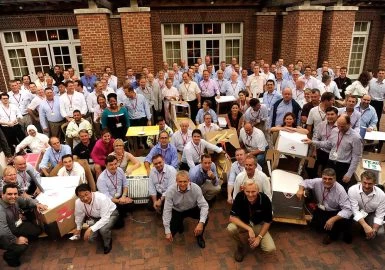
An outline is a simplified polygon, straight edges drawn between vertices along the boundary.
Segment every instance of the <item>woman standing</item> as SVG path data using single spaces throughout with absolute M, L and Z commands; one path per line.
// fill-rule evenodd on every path
M 370 73 L 365 71 L 360 74 L 357 80 L 347 87 L 345 92 L 345 96 L 350 95 L 361 97 L 366 94 L 368 94 L 369 86 L 369 82 L 371 78 Z
M 243 115 L 241 111 L 238 103 L 233 103 L 231 107 L 231 110 L 227 113 L 226 117 L 227 127 L 230 128 L 235 128 L 239 134 L 240 127 L 239 123 L 242 116 Z
M 130 124 L 128 113 L 126 107 L 120 107 L 117 103 L 117 95 L 114 93 L 110 93 L 107 97 L 110 107 L 105 108 L 102 114 L 101 121 L 102 127 L 103 129 L 108 128 L 111 132 L 112 137 L 116 138 L 125 139 L 127 130 Z
M 97 96 L 97 104 L 94 109 L 93 121 L 94 123 L 94 133 L 96 137 L 96 138 L 100 138 L 100 132 L 102 128 L 101 125 L 101 119 L 103 112 L 107 107 L 107 102 L 105 97 L 104 94 L 101 94 Z
M 244 114 L 248 108 L 249 107 L 247 99 L 249 95 L 247 91 L 241 90 L 238 94 L 239 99 L 238 100 L 239 108 L 241 113 Z

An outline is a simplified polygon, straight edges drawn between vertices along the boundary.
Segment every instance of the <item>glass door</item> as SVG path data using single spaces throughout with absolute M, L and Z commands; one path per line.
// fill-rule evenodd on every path
M 35 74 L 39 71 L 43 71 L 44 73 L 48 73 L 52 64 L 49 50 L 48 45 L 46 45 L 42 46 L 30 47 L 31 61 L 32 59 L 33 68 L 30 68 L 30 74 L 36 75 Z
M 220 62 L 220 40 L 218 39 L 209 39 L 205 40 L 205 55 L 209 55 L 211 58 L 211 63 L 215 66 L 215 70 L 218 70 Z
M 187 49 L 187 58 L 188 66 L 193 66 L 196 62 L 197 64 L 197 59 L 202 57 L 201 54 L 201 41 L 199 40 L 189 40 L 185 43 L 187 43 L 186 47 Z

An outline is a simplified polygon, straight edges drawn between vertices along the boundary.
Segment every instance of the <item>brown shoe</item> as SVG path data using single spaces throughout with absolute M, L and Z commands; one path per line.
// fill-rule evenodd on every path
M 331 237 L 329 235 L 325 235 L 325 236 L 322 241 L 322 244 L 327 245 L 329 245 L 332 241 Z
M 245 251 L 243 247 L 241 246 L 237 246 L 237 248 L 234 254 L 234 257 L 235 261 L 240 262 L 242 262 L 244 258 L 245 254 Z

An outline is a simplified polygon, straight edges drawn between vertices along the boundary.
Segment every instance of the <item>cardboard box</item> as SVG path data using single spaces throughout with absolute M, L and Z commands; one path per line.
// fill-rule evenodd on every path
M 303 208 L 303 201 L 299 201 L 296 195 L 298 188 L 299 184 L 303 179 L 302 177 L 296 174 L 277 169 L 272 172 L 271 180 L 272 186 L 273 196 L 272 201 L 273 213 L 274 217 L 288 218 L 293 219 L 303 219 L 304 215 Z
M 48 210 L 40 214 L 40 221 L 43 223 L 45 231 L 50 238 L 57 239 L 68 233 L 76 227 L 74 216 L 76 195 L 75 197 L 75 188 L 80 184 L 80 177 L 71 176 L 67 177 L 43 177 L 41 180 L 41 184 L 45 192 L 38 195 L 37 200 L 41 203 L 48 206 Z
M 364 152 L 362 158 L 364 160 L 378 161 L 381 168 L 379 172 L 378 173 L 377 183 L 380 184 L 384 185 L 385 183 L 385 154 L 372 153 Z M 363 166 L 363 162 L 359 162 L 359 163 L 356 170 L 354 175 L 356 179 L 359 182 L 361 180 L 360 176 L 365 170 Z
M 301 141 L 306 138 L 307 138 L 307 136 L 303 134 L 297 133 L 292 133 L 284 131 L 280 131 L 276 142 L 276 146 L 275 149 L 282 153 L 289 154 L 300 157 L 306 157 L 308 154 L 308 150 L 309 146 Z

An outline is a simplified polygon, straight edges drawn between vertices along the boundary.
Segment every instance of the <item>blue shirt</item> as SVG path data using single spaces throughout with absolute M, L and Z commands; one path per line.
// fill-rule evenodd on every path
M 46 150 L 40 163 L 39 166 L 40 169 L 45 168 L 50 168 L 48 167 L 48 163 L 50 164 L 53 169 L 61 160 L 64 155 L 71 154 L 71 148 L 67 145 L 62 145 L 61 144 L 60 149 L 58 152 L 53 149 L 54 148 L 49 148 Z
M 292 112 L 293 110 L 292 102 L 287 103 L 282 100 L 278 106 L 277 108 L 276 115 L 275 126 L 281 126 L 283 125 L 283 121 L 284 115 L 288 112 Z M 272 127 L 271 125 L 272 123 L 273 117 L 273 113 L 270 114 L 270 119 L 269 126 Z M 300 119 L 297 119 L 297 122 L 300 121 Z
M 376 129 L 377 124 L 378 120 L 377 114 L 373 106 L 369 105 L 368 108 L 364 109 L 362 109 L 358 104 L 354 109 L 361 113 L 360 128 L 360 134 L 362 138 L 364 138 L 366 133 L 366 129 L 369 128 Z
M 174 146 L 169 143 L 166 149 L 161 148 L 160 143 L 158 143 L 151 149 L 150 153 L 146 156 L 145 161 L 145 162 L 152 163 L 152 157 L 158 154 L 162 155 L 164 159 L 166 164 L 170 165 L 176 169 L 178 168 L 178 163 L 179 165 L 177 150 Z
M 354 110 L 350 117 L 350 124 L 351 128 L 357 132 L 358 133 L 360 133 L 360 128 L 361 122 L 360 117 L 361 119 L 361 114 L 358 110 Z M 346 112 L 346 107 L 343 107 L 338 109 L 339 113 L 339 115 L 347 113 Z
M 97 185 L 98 191 L 102 193 L 111 199 L 114 198 L 119 198 L 122 196 L 123 190 L 124 188 L 128 187 L 128 182 L 124 172 L 120 167 L 118 167 L 116 173 L 113 175 L 106 169 L 101 173 L 97 180 Z
M 198 73 L 194 73 L 194 78 L 193 79 L 199 86 L 200 81 L 202 80 L 202 76 Z
M 149 179 L 150 179 L 149 184 L 149 195 L 156 195 L 158 191 L 158 193 L 162 194 L 162 197 L 165 197 L 165 194 L 167 190 L 170 186 L 176 182 L 176 170 L 172 166 L 165 164 L 162 171 L 160 173 L 156 168 L 152 168 L 150 172 Z
M 54 97 L 53 101 L 50 101 L 46 100 L 41 102 L 39 106 L 39 118 L 42 129 L 44 129 L 48 128 L 48 122 L 54 122 L 54 123 L 63 121 L 64 119 L 61 114 L 60 111 L 60 103 L 59 96 L 54 96 Z
M 217 114 L 213 111 L 215 110 L 210 109 L 206 112 L 205 113 L 202 107 L 198 112 L 196 118 L 196 122 L 198 122 L 200 124 L 204 122 L 204 116 L 207 112 L 208 113 L 211 115 L 212 119 L 212 120 L 214 123 L 218 123 L 218 119 Z
M 85 75 L 81 76 L 81 81 L 86 88 L 88 92 L 93 92 L 94 90 L 94 85 L 97 80 L 97 77 L 94 75 L 88 76 Z
M 263 95 L 263 104 L 265 104 L 268 110 L 268 114 L 270 117 L 271 112 L 273 108 L 273 106 L 278 100 L 282 99 L 282 95 L 276 91 L 274 90 L 271 94 L 267 92 L 266 91 Z
M 146 117 L 149 120 L 151 120 L 151 114 L 149 105 L 146 99 L 143 95 L 139 94 L 136 94 L 136 98 L 132 99 L 129 98 L 125 95 L 121 97 L 122 101 L 122 102 L 127 109 L 128 113 L 130 119 L 138 119 Z
M 191 182 L 197 184 L 198 186 L 202 186 L 206 181 L 206 180 L 210 178 L 208 177 L 207 172 L 204 172 L 201 164 L 199 164 L 194 167 L 190 169 L 189 173 L 189 177 Z M 212 161 L 210 170 L 214 173 L 215 177 L 215 182 L 212 184 L 215 186 L 219 184 L 217 172 L 215 164 Z

